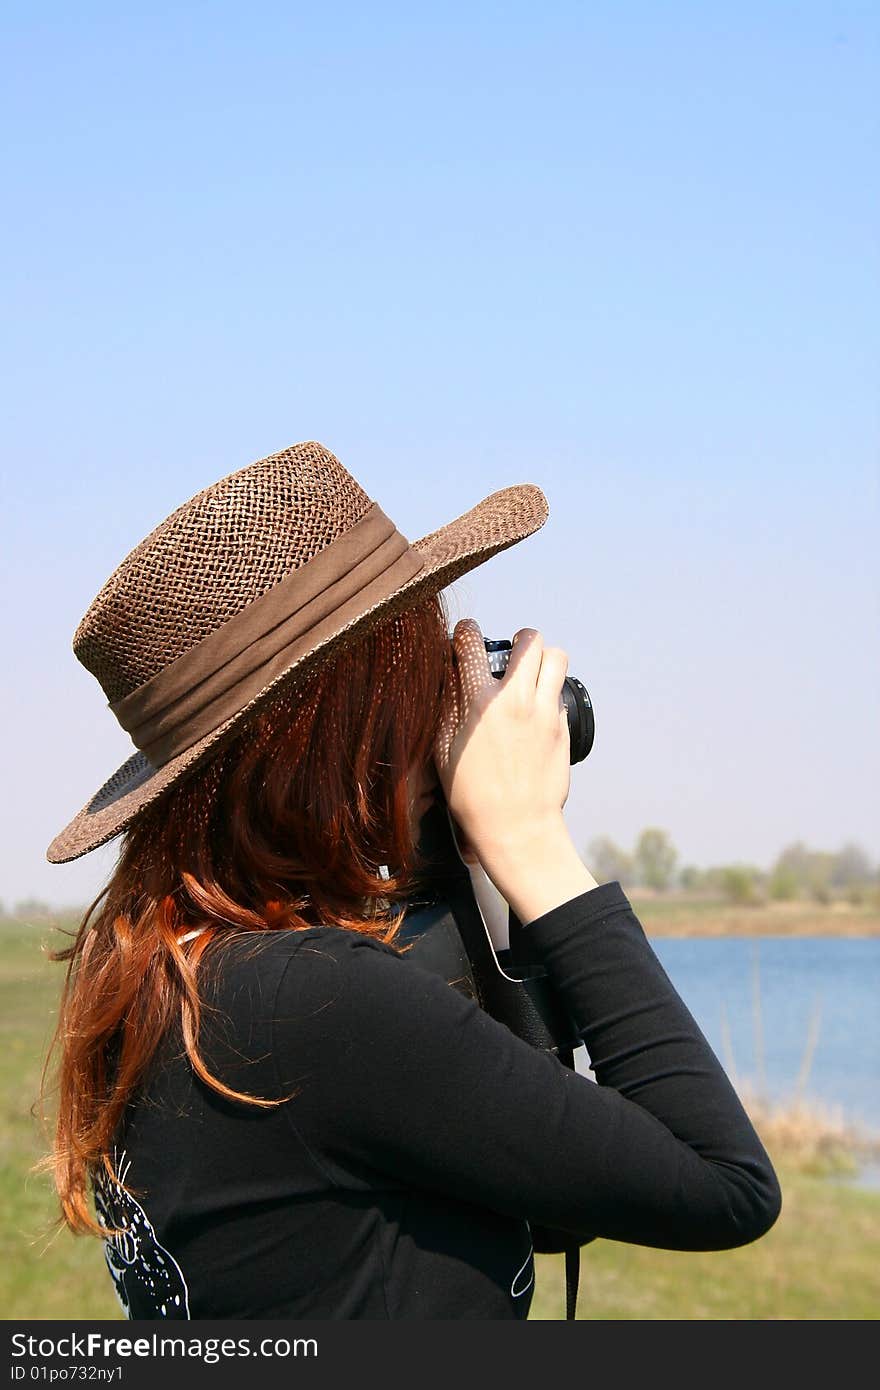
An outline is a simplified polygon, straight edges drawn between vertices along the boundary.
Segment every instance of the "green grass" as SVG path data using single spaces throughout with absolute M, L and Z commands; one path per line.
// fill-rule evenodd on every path
M 777 1225 L 762 1240 L 740 1250 L 707 1254 L 666 1252 L 598 1240 L 581 1251 L 580 1319 L 874 1319 L 880 1306 L 880 1193 L 864 1191 L 836 1180 L 787 1171 L 779 1164 L 785 1204 Z M 4 1217 L 0 1231 L 0 1302 L 5 1320 L 63 1319 L 68 1320 L 121 1319 L 98 1239 L 74 1236 L 64 1227 L 51 1235 L 56 1208 L 50 1177 L 28 1174 L 29 1167 L 44 1151 L 38 1124 L 29 1111 L 38 1094 L 40 1071 L 51 1034 L 64 965 L 48 963 L 40 954 L 41 941 L 62 942 L 44 923 L 37 927 L 7 921 L 0 924 L 0 1069 L 4 1096 L 0 1133 L 0 1195 Z M 531 1319 L 550 1320 L 564 1318 L 564 1261 L 561 1255 L 539 1255 Z
M 780 1171 L 784 1208 L 775 1226 L 763 1238 L 741 1249 L 709 1253 L 663 1251 L 599 1240 L 581 1249 L 578 1319 L 623 1320 L 761 1320 L 765 1319 L 844 1320 L 876 1319 L 880 1308 L 880 1193 L 863 1191 L 832 1180 Z M 530 1318 L 538 1321 L 565 1318 L 564 1256 L 560 1255 L 537 1256 L 536 1283 Z
M 66 966 L 46 961 L 40 952 L 41 942 L 49 942 L 57 950 L 67 941 L 43 924 L 39 928 L 6 920 L 0 924 L 0 1077 L 4 1104 L 0 1116 L 0 1201 L 4 1215 L 0 1230 L 0 1305 L 5 1319 L 98 1319 L 122 1316 L 104 1263 L 100 1241 L 74 1237 L 65 1226 L 53 1239 L 51 1224 L 57 1210 L 50 1176 L 29 1174 L 28 1169 L 44 1151 L 36 1108 L 42 1065 L 54 1029 L 56 1004 Z

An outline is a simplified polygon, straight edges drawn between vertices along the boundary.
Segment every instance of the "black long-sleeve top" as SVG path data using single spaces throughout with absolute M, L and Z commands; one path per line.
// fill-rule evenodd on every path
M 528 925 L 529 950 L 542 960 L 586 1043 L 596 1082 L 522 1040 L 433 972 L 388 946 L 336 926 L 233 936 L 201 981 L 210 1005 L 203 1022 L 202 1053 L 209 1070 L 237 1089 L 269 1098 L 300 1092 L 275 1109 L 260 1109 L 219 1097 L 194 1074 L 179 1039 L 167 1047 L 127 1112 L 114 1150 L 131 1197 L 99 1177 L 95 1188 L 97 1211 L 129 1232 L 105 1243 L 105 1255 L 124 1310 L 133 1318 L 525 1319 L 534 1289 L 534 1252 L 601 1237 L 682 1251 L 739 1247 L 768 1231 L 782 1203 L 774 1170 L 727 1077 L 653 951 L 619 882 L 584 892 Z

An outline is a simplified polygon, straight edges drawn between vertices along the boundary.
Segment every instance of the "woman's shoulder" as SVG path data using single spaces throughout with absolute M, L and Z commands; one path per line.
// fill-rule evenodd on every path
M 397 961 L 404 959 L 392 947 L 352 929 L 320 925 L 299 930 L 281 929 L 264 932 L 234 932 L 202 962 L 199 971 L 202 982 L 202 999 L 210 1006 L 208 1018 L 219 1008 L 221 1018 L 237 1021 L 251 1029 L 257 1020 L 323 1009 L 329 1000 L 357 995 L 364 990 L 372 997 L 383 986 L 373 981 L 377 969 L 390 955 Z
M 393 946 L 355 929 L 328 924 L 298 929 L 279 929 L 263 932 L 244 931 L 232 933 L 212 954 L 212 973 L 222 973 L 226 978 L 245 972 L 249 977 L 284 971 L 292 958 L 329 957 L 339 962 L 357 960 L 356 954 L 365 951 L 374 952 L 400 960 L 404 958 Z

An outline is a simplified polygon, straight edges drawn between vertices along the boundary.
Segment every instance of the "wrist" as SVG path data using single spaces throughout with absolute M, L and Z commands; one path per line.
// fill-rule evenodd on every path
M 559 819 L 530 827 L 527 835 L 511 840 L 480 857 L 486 872 L 523 926 L 572 898 L 600 886 L 580 858 L 560 812 Z

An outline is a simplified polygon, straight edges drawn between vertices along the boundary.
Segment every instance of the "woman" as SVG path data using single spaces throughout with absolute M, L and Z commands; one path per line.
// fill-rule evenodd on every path
M 534 1249 L 558 1250 L 599 1237 L 679 1250 L 731 1249 L 760 1237 L 777 1219 L 781 1197 L 772 1167 L 725 1074 L 656 958 L 619 883 L 598 885 L 581 861 L 562 819 L 570 775 L 567 719 L 561 698 L 568 658 L 533 629 L 520 630 L 503 680 L 491 677 L 478 624 L 462 619 L 450 640 L 442 588 L 460 574 L 536 530 L 547 516 L 543 495 L 528 485 L 506 490 L 411 546 L 326 449 L 306 443 L 260 461 L 198 494 L 151 533 L 109 579 L 79 627 L 73 648 L 98 679 L 139 749 L 49 847 L 49 860 L 63 863 L 124 831 L 118 865 L 72 942 L 59 1021 L 59 1108 L 52 1166 L 65 1222 L 100 1235 L 122 1309 L 132 1318 L 527 1318 L 534 1286 Z M 597 1085 L 516 1036 L 394 943 L 419 871 L 418 826 L 433 795 L 445 798 L 463 845 L 515 911 L 587 1045 Z

